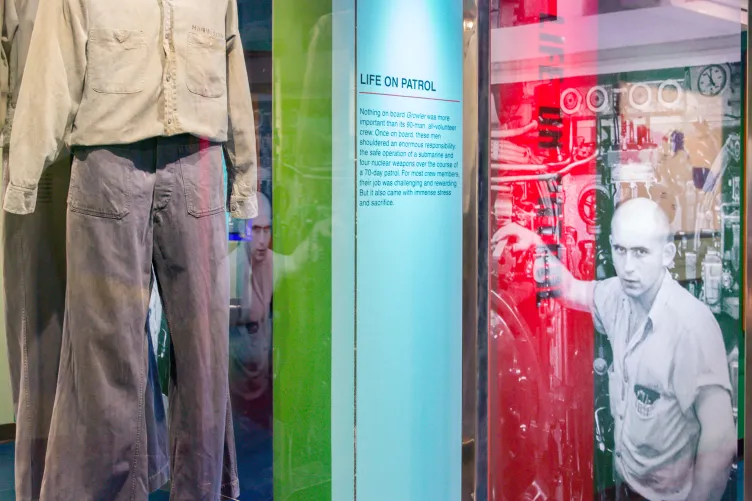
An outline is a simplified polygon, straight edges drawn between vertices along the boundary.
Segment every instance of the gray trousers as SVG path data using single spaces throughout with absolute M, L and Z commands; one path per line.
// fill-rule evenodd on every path
M 41 497 L 42 501 L 140 501 L 148 498 L 146 402 L 149 347 L 144 334 L 153 265 L 171 336 L 171 374 L 168 411 L 172 501 L 218 501 L 222 494 L 236 497 L 237 489 L 233 441 L 225 438 L 232 430 L 228 393 L 229 277 L 221 146 L 186 136 L 152 139 L 125 146 L 75 148 L 68 201 L 66 309 L 57 389 L 51 425 Z
M 66 205 L 70 176 L 70 159 L 65 159 L 49 167 L 41 180 L 36 210 L 33 214 L 20 216 L 8 213 L 3 214 L 3 242 L 5 322 L 14 410 L 16 418 L 15 464 L 15 488 L 17 501 L 38 501 L 44 472 L 47 441 L 57 381 L 65 306 L 66 270 Z M 155 368 L 149 374 L 146 401 L 147 408 L 148 466 L 149 487 L 152 492 L 165 484 L 169 476 L 166 419 L 156 367 L 156 361 L 152 352 L 149 363 Z M 8 151 L 3 150 L 3 194 L 8 180 Z

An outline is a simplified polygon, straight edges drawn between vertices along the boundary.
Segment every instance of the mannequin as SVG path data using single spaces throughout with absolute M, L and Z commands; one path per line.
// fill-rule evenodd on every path
M 71 158 L 64 154 L 46 170 L 41 181 L 45 193 L 34 214 L 26 216 L 4 213 L 2 238 L 4 271 L 5 324 L 16 427 L 15 454 L 15 482 L 16 500 L 23 501 L 39 500 L 44 469 L 48 435 L 56 388 L 64 316 L 66 277 L 65 207 L 70 177 Z M 4 124 L 1 143 L 3 193 L 9 182 L 8 165 L 10 135 L 14 113 L 39 0 L 2 0 L 0 4 L 3 45 L 0 54 L 0 124 Z M 169 475 L 166 420 L 156 371 L 150 371 L 145 402 L 145 412 L 148 455 L 148 484 L 151 492 L 166 484 Z M 150 365 L 155 364 L 154 355 L 150 352 Z
M 234 452 L 225 434 L 231 432 L 227 380 L 229 293 L 225 207 L 238 219 L 256 216 L 255 142 L 251 99 L 239 33 L 235 0 L 206 9 L 202 0 L 152 2 L 148 0 L 59 0 L 40 9 L 30 46 L 26 77 L 21 88 L 10 147 L 9 182 L 4 201 L 4 210 L 21 215 L 35 212 L 41 175 L 68 143 L 74 155 L 67 210 L 67 303 L 59 374 L 40 500 L 80 499 L 145 500 L 147 495 L 144 404 L 148 349 L 143 333 L 153 263 L 170 330 L 172 368 L 169 405 L 172 501 L 217 500 L 223 487 L 226 456 Z M 223 198 L 222 145 L 229 164 L 229 203 Z

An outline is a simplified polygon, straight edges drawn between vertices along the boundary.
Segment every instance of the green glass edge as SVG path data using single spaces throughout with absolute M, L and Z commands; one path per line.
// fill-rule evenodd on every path
M 273 451 L 274 499 L 281 501 L 330 501 L 332 492 L 331 409 L 331 376 L 332 286 L 331 233 L 313 231 L 332 219 L 332 93 L 331 0 L 274 0 L 272 13 L 273 99 L 273 246 L 276 255 L 294 256 L 294 272 L 275 257 L 274 273 L 277 284 L 273 300 L 274 432 Z
M 740 301 L 741 305 L 739 327 L 739 338 L 738 407 L 738 438 L 741 440 L 745 438 L 746 390 L 746 328 L 745 321 L 746 315 L 747 291 L 745 278 L 747 263 L 746 257 L 747 249 L 747 240 L 745 236 L 741 240 L 741 251 L 742 261 L 737 278 L 737 283 L 742 285 Z M 747 110 L 747 73 L 749 69 L 747 63 L 747 31 L 742 31 L 741 35 L 742 93 L 742 110 Z M 740 181 L 740 202 L 742 222 L 742 234 L 747 236 L 748 224 L 746 217 L 746 202 L 747 188 L 746 161 L 742 160 L 741 164 Z M 743 116 L 741 123 L 741 159 L 747 158 L 747 117 Z

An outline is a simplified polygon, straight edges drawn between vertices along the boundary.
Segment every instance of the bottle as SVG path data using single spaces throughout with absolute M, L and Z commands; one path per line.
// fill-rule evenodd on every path
M 708 250 L 702 264 L 702 276 L 704 284 L 704 299 L 710 310 L 716 314 L 721 313 L 722 306 L 721 301 L 722 262 L 718 251 L 714 250 Z
M 696 252 L 685 252 L 685 279 L 691 281 L 697 279 L 697 272 L 696 268 L 697 256 Z

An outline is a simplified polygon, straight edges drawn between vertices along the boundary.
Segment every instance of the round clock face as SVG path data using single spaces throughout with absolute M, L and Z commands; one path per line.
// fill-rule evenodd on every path
M 725 89 L 727 82 L 727 75 L 725 70 L 719 65 L 711 65 L 704 68 L 698 77 L 697 86 L 700 93 L 705 96 L 715 96 L 721 93 Z

